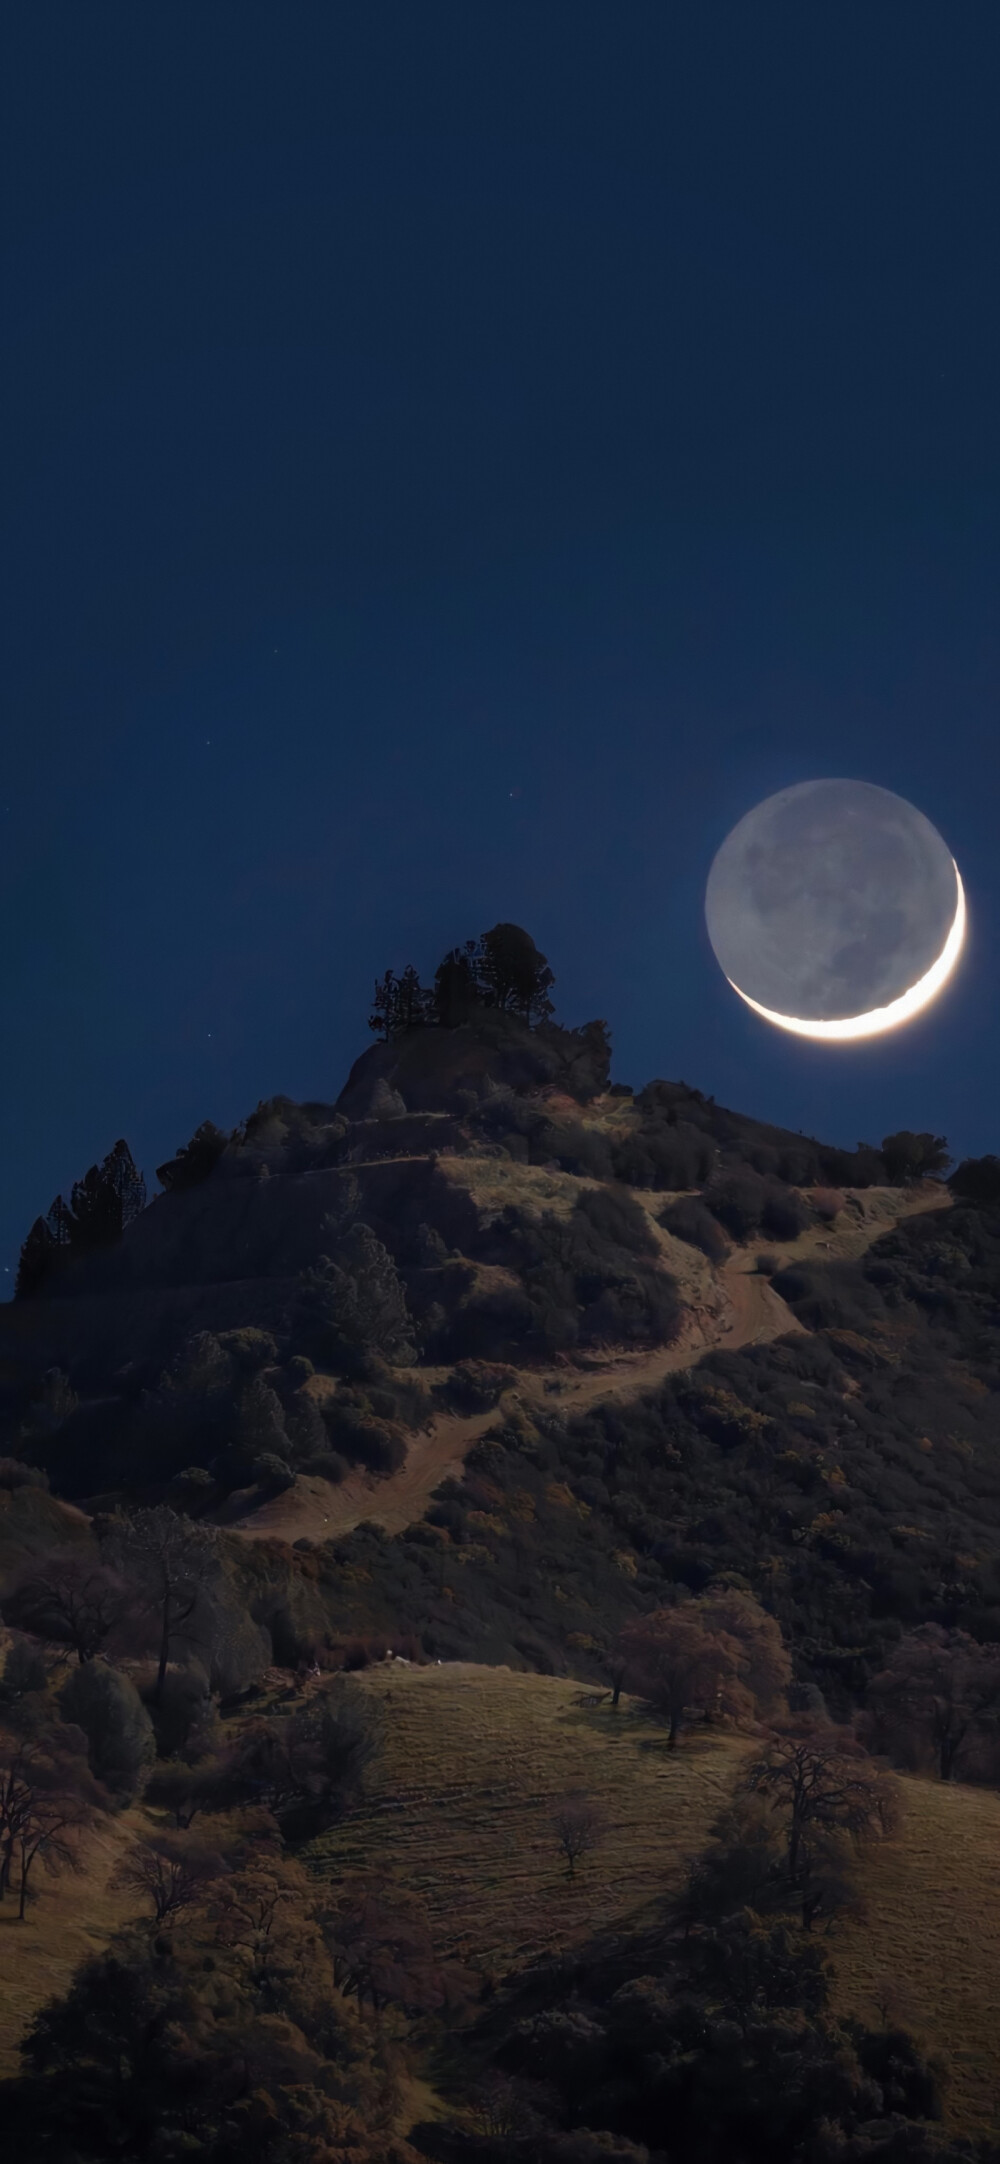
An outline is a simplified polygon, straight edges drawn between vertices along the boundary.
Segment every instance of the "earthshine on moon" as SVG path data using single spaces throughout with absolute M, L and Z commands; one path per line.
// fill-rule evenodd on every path
M 862 782 L 834 779 L 797 784 L 763 801 L 738 821 L 713 860 L 706 891 L 706 923 L 714 953 L 731 986 L 751 1008 L 777 1027 L 816 1039 L 841 1041 L 877 1035 L 912 1018 L 930 1003 L 950 976 L 964 942 L 966 915 L 962 880 L 945 842 L 921 812 L 890 791 Z

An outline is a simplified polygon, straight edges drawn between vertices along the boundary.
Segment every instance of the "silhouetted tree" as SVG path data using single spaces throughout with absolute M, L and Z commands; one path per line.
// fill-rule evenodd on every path
M 25 1729 L 0 1728 L 0 1900 L 8 1891 L 15 1859 L 19 1867 L 19 1920 L 24 1920 L 30 1876 L 39 1860 L 51 1877 L 79 1867 L 79 1843 L 84 1832 L 96 1823 L 108 1800 L 87 1765 L 85 1736 L 78 1727 L 33 1722 Z
M 845 1834 L 856 1844 L 891 1832 L 896 1814 L 895 1783 L 870 1761 L 856 1740 L 829 1725 L 805 1718 L 789 1722 L 774 1732 L 765 1752 L 746 1772 L 746 1789 L 771 1801 L 785 1826 L 789 1874 L 792 1885 L 799 1885 L 808 1867 L 810 1842 L 818 1836 Z
M 951 1162 L 946 1138 L 928 1133 L 915 1133 L 903 1130 L 882 1139 L 881 1151 L 890 1183 L 899 1185 L 945 1172 Z
M 209 1120 L 201 1123 L 188 1143 L 178 1148 L 173 1159 L 156 1168 L 156 1177 L 167 1192 L 180 1192 L 199 1184 L 208 1178 L 227 1146 L 228 1137 Z
M 154 1698 L 161 1694 L 172 1644 L 194 1612 L 200 1594 L 211 1575 L 214 1556 L 211 1535 L 162 1504 L 115 1517 L 108 1539 L 108 1554 L 134 1589 L 138 1598 L 158 1618 L 159 1662 Z
M 517 925 L 501 922 L 482 935 L 480 946 L 479 979 L 487 1001 L 501 1010 L 517 1013 L 528 1024 L 546 1019 L 553 1013 L 553 1004 L 549 995 L 554 982 L 553 974 L 544 955 L 539 952 L 529 934 Z
M 482 957 L 481 944 L 474 940 L 468 940 L 463 947 L 455 947 L 444 957 L 435 974 L 432 1010 L 439 1025 L 448 1028 L 460 1026 L 484 1003 L 480 972 Z
M 2 1605 L 5 1619 L 53 1643 L 71 1646 L 81 1665 L 91 1660 L 111 1636 L 124 1615 L 130 1596 L 125 1580 L 98 1557 L 68 1548 L 55 1550 L 42 1560 L 27 1563 Z
M 114 1242 L 146 1205 L 145 1182 L 124 1139 L 120 1139 L 99 1166 L 92 1166 L 81 1181 L 74 1184 L 71 1197 L 72 1223 L 70 1246 L 74 1252 L 82 1252 Z
M 995 1737 L 1000 1731 L 1000 1645 L 979 1643 L 961 1629 L 948 1630 L 930 1622 L 907 1634 L 894 1649 L 885 1669 L 870 1682 L 868 1698 L 876 1726 L 891 1744 L 913 1742 L 932 1754 L 942 1781 L 953 1779 L 971 1745 L 985 1736 Z
M 134 1841 L 118 1863 L 109 1882 L 111 1889 L 133 1893 L 148 1905 L 155 1925 L 160 1926 L 202 1902 L 209 1884 L 225 1872 L 226 1866 L 221 1855 L 183 1833 L 164 1833 Z

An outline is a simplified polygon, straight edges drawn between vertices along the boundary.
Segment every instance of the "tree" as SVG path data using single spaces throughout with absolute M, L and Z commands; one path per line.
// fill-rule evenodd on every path
M 749 1592 L 734 1586 L 723 1586 L 708 1591 L 696 1604 L 697 1611 L 709 1628 L 735 1640 L 741 1649 L 741 1680 L 754 1699 L 757 1713 L 766 1717 L 783 1696 L 792 1677 L 792 1662 L 778 1624 Z
M 416 968 L 410 962 L 398 980 L 392 970 L 388 969 L 381 980 L 376 981 L 369 1027 L 387 1041 L 411 1030 L 423 1026 L 433 1018 L 434 994 L 422 986 Z
M 292 1714 L 282 1717 L 264 1717 L 248 1723 L 242 1732 L 234 1765 L 233 1784 L 237 1793 L 248 1795 L 274 1812 L 286 1831 L 307 1833 L 332 1818 L 358 1786 L 368 1764 L 381 1746 L 381 1731 L 377 1711 L 356 1684 L 344 1677 L 336 1678 Z
M 207 1753 L 189 1762 L 181 1758 L 167 1761 L 154 1770 L 145 1790 L 145 1801 L 154 1807 L 171 1811 L 177 1830 L 189 1830 L 196 1816 L 208 1810 L 223 1799 L 231 1782 L 232 1758 L 230 1753 L 217 1751 Z
M 604 1814 L 595 1800 L 582 1791 L 572 1791 L 557 1803 L 552 1813 L 551 1821 L 558 1845 L 566 1860 L 568 1878 L 574 1878 L 576 1864 L 592 1852 L 602 1839 L 606 1829 Z
M 686 1964 L 692 1979 L 712 2004 L 735 2019 L 745 2039 L 753 2025 L 780 2009 L 794 2009 L 814 2020 L 823 2010 L 829 1997 L 829 1968 L 820 1951 L 797 1937 L 787 1922 L 761 1919 L 752 1909 L 745 1909 L 699 1931 L 687 1941 Z
M 319 1910 L 320 1929 L 332 1961 L 334 1980 L 345 1996 L 355 1995 L 360 2009 L 368 1998 L 376 2015 L 390 2004 L 397 2004 L 410 2016 L 457 2005 L 469 1996 L 474 1979 L 459 1963 L 440 1963 L 435 1953 L 428 1921 L 418 1901 L 390 1883 L 387 1878 L 351 1878 L 339 1887 L 334 1899 Z
M 73 1669 L 61 1692 L 59 1702 L 64 1718 L 79 1728 L 87 1738 L 89 1766 L 95 1777 L 114 1793 L 124 1796 L 134 1795 L 156 1754 L 152 1722 L 130 1678 L 103 1662 L 95 1661 Z
M 692 1711 L 728 1713 L 738 1718 L 752 1710 L 752 1696 L 741 1679 L 745 1662 L 741 1647 L 730 1634 L 711 1628 L 692 1605 L 655 1611 L 626 1625 L 619 1634 L 618 1647 L 633 1689 L 667 1716 L 669 1723 L 668 1743 L 675 1746 L 686 1716 Z
M 487 1001 L 501 1010 L 517 1013 L 527 1024 L 547 1019 L 553 1014 L 553 1003 L 549 995 L 554 982 L 553 974 L 544 955 L 539 952 L 529 934 L 517 925 L 501 922 L 482 935 L 480 946 L 479 980 Z
M 133 1842 L 116 1867 L 109 1881 L 110 1889 L 133 1892 L 149 1906 L 154 1924 L 160 1926 L 201 1903 L 207 1887 L 224 1873 L 226 1866 L 221 1855 L 182 1834 L 163 1834 Z
M 446 954 L 435 973 L 433 1000 L 433 1012 L 439 1026 L 450 1028 L 461 1026 L 484 1002 L 480 974 L 482 951 L 479 941 L 468 940 L 463 947 L 456 947 Z
M 74 1183 L 71 1196 L 72 1225 L 69 1245 L 74 1252 L 84 1252 L 115 1242 L 146 1205 L 146 1183 L 136 1167 L 127 1143 L 122 1137 L 99 1165 L 92 1166 L 81 1181 Z
M 935 1176 L 946 1171 L 951 1162 L 946 1137 L 903 1130 L 882 1139 L 881 1150 L 890 1184 L 903 1185 L 915 1180 Z
M 302 1274 L 293 1329 L 307 1340 L 316 1357 L 348 1373 L 361 1374 L 374 1357 L 401 1364 L 414 1360 L 416 1351 L 403 1285 L 390 1253 L 367 1224 L 357 1220 L 341 1234 L 336 1226 L 323 1225 L 337 1235 L 333 1254 L 320 1255 L 317 1265 Z
M 230 1875 L 217 1878 L 208 1908 L 218 1944 L 235 1951 L 255 1991 L 272 1994 L 295 1974 L 306 1953 L 308 1941 L 319 1937 L 314 1928 L 314 1907 L 308 1875 L 292 1860 L 259 1849 L 238 1857 Z
M 188 1143 L 178 1148 L 173 1159 L 156 1168 L 156 1177 L 167 1192 L 178 1193 L 202 1183 L 211 1174 L 227 1146 L 228 1137 L 209 1120 L 201 1123 Z
M 131 1594 L 123 1578 L 99 1557 L 68 1548 L 56 1549 L 41 1562 L 27 1564 L 3 1604 L 4 1618 L 52 1642 L 72 1647 L 81 1665 L 91 1661 L 122 1620 Z
M 868 1759 L 856 1740 L 828 1725 L 806 1719 L 791 1722 L 774 1731 L 764 1755 L 751 1766 L 744 1780 L 747 1790 L 770 1801 L 785 1826 L 790 1884 L 798 1888 L 808 1875 L 814 1846 L 830 1836 L 846 1835 L 856 1846 L 892 1832 L 897 1808 L 894 1783 Z
M 30 1874 L 39 1859 L 50 1875 L 79 1868 L 79 1844 L 83 1833 L 95 1824 L 107 1805 L 107 1797 L 87 1767 L 85 1737 L 79 1729 L 58 1724 L 38 1724 L 24 1731 L 0 1727 L 0 1901 L 8 1892 L 15 1857 L 20 1867 L 18 1919 L 24 1921 Z
M 110 1557 L 158 1620 L 159 1662 L 154 1698 L 160 1697 L 173 1642 L 193 1615 L 200 1595 L 210 1576 L 214 1560 L 213 1540 L 207 1530 L 184 1520 L 164 1504 L 116 1516 L 108 1542 Z
M 146 1186 L 124 1139 L 120 1139 L 99 1166 L 95 1164 L 73 1187 L 70 1206 L 58 1194 L 45 1218 L 37 1218 L 22 1245 L 14 1297 L 25 1298 L 35 1292 L 64 1253 L 80 1254 L 114 1242 L 146 1205 Z
M 869 1703 L 877 1726 L 896 1744 L 909 1739 L 932 1752 L 941 1781 L 952 1780 L 973 1742 L 987 1733 L 994 1737 L 1000 1728 L 1000 1645 L 979 1643 L 960 1629 L 949 1630 L 930 1622 L 907 1634 L 895 1648 L 885 1669 L 869 1685 Z

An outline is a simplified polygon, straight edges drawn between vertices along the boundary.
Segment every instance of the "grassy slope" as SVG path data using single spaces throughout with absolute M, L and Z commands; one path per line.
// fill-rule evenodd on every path
M 443 1948 L 462 1954 L 496 1977 L 535 1956 L 642 1913 L 658 1896 L 681 1883 L 685 1862 L 703 1844 L 711 1821 L 737 1779 L 747 1740 L 691 1738 L 668 1755 L 662 1729 L 625 1698 L 616 1716 L 576 1682 L 457 1663 L 423 1669 L 387 1664 L 359 1678 L 386 1705 L 386 1749 L 365 1806 L 314 1846 L 309 1860 L 324 1874 L 383 1864 L 425 1898 Z M 880 1991 L 888 1986 L 903 2020 L 950 2066 L 947 2117 L 964 2132 L 989 2124 L 1000 2092 L 1000 2040 L 994 2015 L 1000 1992 L 1000 1795 L 907 1778 L 902 1785 L 906 1816 L 897 1842 L 867 1859 L 861 1872 L 867 1914 L 822 1943 L 835 1962 L 839 2006 L 875 2022 Z M 551 1799 L 573 1785 L 584 1786 L 605 1805 L 610 1829 L 604 1843 L 568 1882 L 549 1827 Z
M 0 1903 L 0 2079 L 19 2072 L 18 2045 L 41 2006 L 67 1989 L 76 1968 L 101 1950 L 114 1930 L 135 1913 L 135 1896 L 108 1891 L 108 1880 L 128 1839 L 145 1823 L 140 1812 L 132 1810 L 112 1820 L 88 1839 L 82 1850 L 80 1875 L 64 1876 L 54 1883 L 36 1866 L 37 1885 L 24 1922 L 18 1923 L 16 1897 Z

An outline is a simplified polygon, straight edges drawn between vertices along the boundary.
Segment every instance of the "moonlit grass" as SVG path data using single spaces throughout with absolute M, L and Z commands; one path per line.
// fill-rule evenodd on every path
M 771 1023 L 796 1034 L 823 1040 L 851 1040 L 876 1035 L 894 1028 L 914 1017 L 931 1002 L 951 975 L 963 946 L 966 928 L 966 906 L 963 886 L 957 865 L 953 860 L 957 889 L 957 905 L 954 920 L 940 955 L 923 977 L 904 993 L 887 1005 L 857 1016 L 831 1020 L 801 1020 L 772 1011 L 754 1000 L 729 978 L 730 986 L 748 1006 Z

